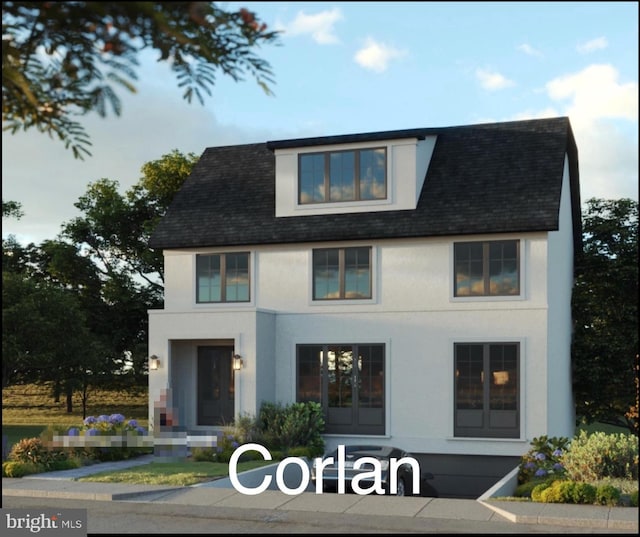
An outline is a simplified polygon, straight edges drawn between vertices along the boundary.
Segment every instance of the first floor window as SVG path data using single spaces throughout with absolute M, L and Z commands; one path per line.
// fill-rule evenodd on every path
M 511 296 L 520 294 L 520 267 L 519 240 L 504 240 L 503 241 L 467 242 L 454 244 L 454 296 L 458 297 L 475 296 Z
M 384 434 L 384 395 L 385 347 L 381 344 L 363 344 L 317 345 L 298 345 L 297 350 L 297 402 L 315 401 L 321 404 L 325 418 L 325 432 L 336 434 Z
M 317 249 L 313 250 L 313 300 L 358 299 L 366 299 L 371 298 L 371 247 L 353 247 L 351 248 L 339 248 Z
M 519 420 L 520 405 L 519 396 L 519 343 L 458 343 L 454 345 L 455 363 L 455 412 L 454 435 L 461 437 L 483 437 L 516 438 L 520 437 Z
M 249 252 L 240 252 L 239 253 L 203 254 L 196 256 L 196 277 L 197 281 L 196 296 L 196 303 L 234 302 L 247 302 L 250 298 Z

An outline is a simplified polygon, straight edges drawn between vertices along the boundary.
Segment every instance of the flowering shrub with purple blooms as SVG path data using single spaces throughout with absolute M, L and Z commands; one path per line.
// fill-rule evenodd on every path
M 82 426 L 69 428 L 66 432 L 67 437 L 109 437 L 105 447 L 88 447 L 83 450 L 90 458 L 100 460 L 121 460 L 149 452 L 148 448 L 143 448 L 135 441 L 137 437 L 145 436 L 149 433 L 145 428 L 140 426 L 135 419 L 127 420 L 124 415 L 117 413 L 109 415 L 89 416 L 84 419 Z
M 569 443 L 569 439 L 564 437 L 554 437 L 550 438 L 545 435 L 534 439 L 531 441 L 531 449 L 523 456 L 519 467 L 518 482 L 520 484 L 525 483 L 535 478 L 541 479 L 549 477 L 561 478 L 565 473 L 565 469 L 562 463 L 562 457 L 568 448 Z

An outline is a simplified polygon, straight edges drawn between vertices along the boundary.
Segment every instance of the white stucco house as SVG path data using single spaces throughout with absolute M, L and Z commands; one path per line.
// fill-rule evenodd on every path
M 447 477 L 458 477 L 458 488 L 482 487 L 514 466 L 536 436 L 573 436 L 575 424 L 570 355 L 572 328 L 571 301 L 575 257 L 581 249 L 580 197 L 577 149 L 568 117 L 436 128 L 424 128 L 275 141 L 206 149 L 151 237 L 150 247 L 163 250 L 165 263 L 165 309 L 149 311 L 149 353 L 158 358 L 159 367 L 149 372 L 150 418 L 162 391 L 170 387 L 179 423 L 190 431 L 210 430 L 244 414 L 256 415 L 262 402 L 318 401 L 325 411 L 327 448 L 356 442 L 396 445 L 424 458 L 446 495 Z

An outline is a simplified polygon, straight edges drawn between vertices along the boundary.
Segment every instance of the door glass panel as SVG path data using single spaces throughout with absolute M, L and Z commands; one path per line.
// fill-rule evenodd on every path
M 383 352 L 381 346 L 359 346 L 358 367 L 358 399 L 359 407 L 364 408 L 382 408 L 383 404 L 384 369 Z
M 328 407 L 347 408 L 352 406 L 353 398 L 353 385 L 352 381 L 353 367 L 353 353 L 351 348 L 330 347 L 327 354 L 328 390 Z
M 302 402 L 312 401 L 317 402 L 321 402 L 321 380 L 323 353 L 321 346 L 305 346 L 299 348 L 298 357 L 297 396 L 297 401 Z
M 517 410 L 517 349 L 516 345 L 492 345 L 490 348 L 490 368 L 491 380 L 489 388 L 490 394 L 490 410 Z
M 456 409 L 460 410 L 465 409 L 483 409 L 483 350 L 482 345 L 456 345 L 456 368 L 455 375 L 456 397 Z

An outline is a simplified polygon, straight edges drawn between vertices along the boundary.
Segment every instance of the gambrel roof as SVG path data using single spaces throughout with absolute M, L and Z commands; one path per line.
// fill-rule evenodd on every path
M 447 127 L 388 131 L 207 148 L 195 166 L 152 235 L 149 246 L 156 249 L 241 246 L 323 241 L 366 240 L 474 234 L 552 231 L 558 229 L 560 201 L 565 155 L 569 156 L 569 162 L 575 249 L 581 248 L 580 204 L 577 149 L 568 117 L 554 118 Z M 377 211 L 324 215 L 275 217 L 275 149 L 430 136 L 438 136 L 416 210 Z

